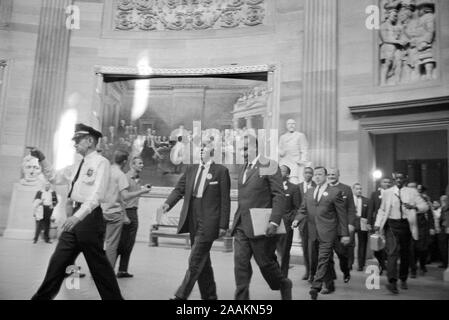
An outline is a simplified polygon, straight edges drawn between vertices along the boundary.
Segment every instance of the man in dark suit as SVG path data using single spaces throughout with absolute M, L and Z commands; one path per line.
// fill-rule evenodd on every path
M 283 218 L 286 229 L 286 234 L 280 235 L 279 240 L 277 246 L 277 251 L 281 261 L 281 269 L 283 274 L 288 278 L 288 274 L 290 259 L 290 252 L 292 244 L 293 236 L 293 229 L 289 226 L 291 226 L 297 213 L 297 211 L 300 207 L 302 200 L 300 191 L 298 185 L 289 182 L 290 172 L 290 168 L 284 165 L 280 167 L 283 183 L 283 187 L 286 199 L 286 206 L 285 211 L 286 213 Z
M 214 163 L 212 159 L 214 150 L 211 144 L 203 144 L 201 151 L 201 163 L 188 166 L 175 188 L 162 206 L 162 211 L 166 212 L 173 208 L 180 199 L 184 197 L 184 201 L 181 211 L 178 228 L 178 233 L 190 233 L 192 247 L 189 259 L 189 265 L 183 281 L 175 294 L 175 300 L 184 300 L 188 298 L 197 280 L 200 291 L 203 300 L 217 300 L 216 288 L 210 256 L 210 250 L 214 241 L 218 238 L 224 236 L 229 226 L 230 204 L 230 178 L 228 169 L 222 165 Z
M 390 178 L 386 177 L 380 181 L 380 188 L 372 193 L 368 205 L 368 230 L 372 230 L 374 226 L 377 216 L 378 211 L 381 205 L 383 192 L 391 187 L 392 182 Z M 378 251 L 374 251 L 374 255 L 378 261 L 380 272 L 381 276 L 384 270 L 386 270 L 386 261 L 387 257 L 385 249 L 383 249 Z
M 340 268 L 344 276 L 344 281 L 345 283 L 349 282 L 350 278 L 350 273 L 354 260 L 354 250 L 355 240 L 354 242 L 355 221 L 356 213 L 352 190 L 350 186 L 344 184 L 339 181 L 340 175 L 339 169 L 335 168 L 329 168 L 328 179 L 329 183 L 332 187 L 336 187 L 342 194 L 345 204 L 345 212 L 346 210 L 350 239 L 350 244 L 344 245 L 340 242 L 336 242 L 335 253 L 336 251 L 339 261 Z M 334 269 L 334 264 L 332 256 L 331 262 L 333 271 Z
M 292 282 L 284 276 L 276 259 L 275 251 L 278 239 L 277 230 L 285 213 L 285 197 L 282 187 L 282 180 L 278 163 L 258 155 L 257 139 L 250 135 L 244 137 L 242 150 L 245 164 L 238 178 L 238 207 L 235 215 L 231 233 L 234 237 L 234 267 L 236 285 L 235 300 L 249 300 L 249 287 L 252 274 L 251 259 L 253 254 L 263 276 L 272 290 L 280 290 L 282 299 L 291 301 Z M 255 237 L 250 212 L 251 208 L 273 208 L 266 230 L 266 235 Z
M 358 271 L 363 271 L 364 265 L 365 267 L 366 256 L 368 237 L 367 219 L 368 211 L 368 199 L 362 196 L 362 187 L 360 183 L 355 183 L 353 186 L 354 201 L 356 210 L 355 229 L 355 233 L 357 234 L 358 246 L 357 252 L 358 264 Z
M 305 218 L 298 227 L 301 239 L 301 243 L 303 251 L 304 264 L 306 271 L 302 279 L 303 280 L 309 280 L 310 284 L 312 281 L 311 274 L 313 274 L 316 272 L 316 267 L 313 273 L 310 272 L 310 255 L 308 247 L 309 240 L 308 239 L 308 228 L 307 219 Z M 314 174 L 314 170 L 310 167 L 305 167 L 303 176 L 305 180 L 299 184 L 299 188 L 301 195 L 301 200 L 304 199 L 305 195 L 309 189 L 315 188 L 316 186 L 315 182 L 312 179 Z
M 314 171 L 314 175 L 317 186 L 307 192 L 297 216 L 292 227 L 298 226 L 301 220 L 306 216 L 308 225 L 309 237 L 309 248 L 312 252 L 311 256 L 317 256 L 318 264 L 310 292 L 311 299 L 316 300 L 318 294 L 321 290 L 324 282 L 328 290 L 332 290 L 333 282 L 333 276 L 331 258 L 333 254 L 333 250 L 337 241 L 345 245 L 350 241 L 348 226 L 348 217 L 345 208 L 345 202 L 341 191 L 337 188 L 332 187 L 326 182 L 327 170 L 323 167 L 317 167 Z

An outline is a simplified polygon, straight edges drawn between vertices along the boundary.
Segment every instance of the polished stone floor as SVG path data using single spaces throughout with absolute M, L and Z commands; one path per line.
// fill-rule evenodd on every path
M 150 247 L 145 243 L 137 243 L 131 259 L 130 272 L 136 276 L 130 279 L 119 279 L 119 284 L 125 299 L 154 299 L 165 300 L 171 297 L 182 279 L 186 268 L 189 251 L 182 248 L 182 243 L 166 241 L 162 247 Z M 49 258 L 56 244 L 48 244 L 41 242 L 34 244 L 30 241 L 5 239 L 0 236 L 0 299 L 29 299 L 39 286 L 43 278 Z M 427 276 L 409 280 L 409 290 L 401 291 L 399 295 L 394 296 L 386 291 L 384 287 L 386 282 L 385 277 L 381 277 L 379 290 L 368 290 L 365 283 L 368 275 L 362 272 L 353 271 L 351 280 L 348 284 L 344 284 L 339 273 L 339 278 L 336 283 L 337 291 L 331 295 L 320 295 L 319 299 L 327 300 L 350 299 L 362 299 L 366 300 L 381 299 L 449 299 L 449 283 L 442 283 L 442 270 L 431 264 Z M 235 288 L 233 270 L 233 254 L 220 252 L 217 247 L 212 253 L 212 261 L 217 283 L 218 295 L 220 299 L 233 299 L 233 293 Z M 88 275 L 80 281 L 80 287 L 76 290 L 68 290 L 64 284 L 56 299 L 100 299 L 95 286 L 88 270 L 84 259 L 81 255 L 76 261 Z M 251 285 L 251 299 L 279 300 L 279 292 L 271 291 L 263 279 L 256 265 L 254 264 L 254 273 Z M 301 280 L 304 270 L 303 266 L 294 264 L 290 271 L 290 277 L 293 282 L 293 298 L 299 300 L 308 298 L 309 287 L 307 282 Z M 199 290 L 195 287 L 190 299 L 199 299 Z

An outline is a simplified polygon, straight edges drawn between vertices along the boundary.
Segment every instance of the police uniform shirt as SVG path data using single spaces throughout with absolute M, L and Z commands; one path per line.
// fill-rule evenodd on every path
M 110 174 L 110 164 L 108 160 L 95 151 L 84 157 L 84 162 L 82 165 L 78 178 L 74 184 L 71 195 L 71 200 L 81 203 L 79 210 L 73 215 L 82 220 L 103 202 Z M 56 172 L 46 161 L 41 162 L 44 175 L 50 182 L 56 185 L 66 185 L 70 188 L 81 163 L 82 159 L 77 159 L 74 164 Z

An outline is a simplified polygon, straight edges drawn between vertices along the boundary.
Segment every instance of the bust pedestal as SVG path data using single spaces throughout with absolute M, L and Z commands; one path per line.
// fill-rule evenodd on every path
M 40 184 L 32 185 L 23 185 L 19 183 L 15 183 L 13 189 L 10 205 L 7 226 L 4 235 L 5 238 L 14 239 L 25 239 L 32 240 L 35 232 L 35 220 L 33 216 L 33 201 L 37 191 L 41 189 Z

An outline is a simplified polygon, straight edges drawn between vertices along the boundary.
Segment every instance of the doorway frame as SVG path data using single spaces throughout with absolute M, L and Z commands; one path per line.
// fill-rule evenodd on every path
M 439 111 L 437 112 L 432 112 L 374 117 L 361 118 L 359 121 L 359 170 L 358 174 L 363 188 L 370 194 L 375 190 L 376 182 L 372 177 L 372 173 L 376 170 L 375 143 L 376 136 L 382 134 L 393 134 L 411 132 L 436 131 L 442 130 L 446 131 L 448 139 L 448 150 L 447 159 L 449 167 L 449 111 Z

